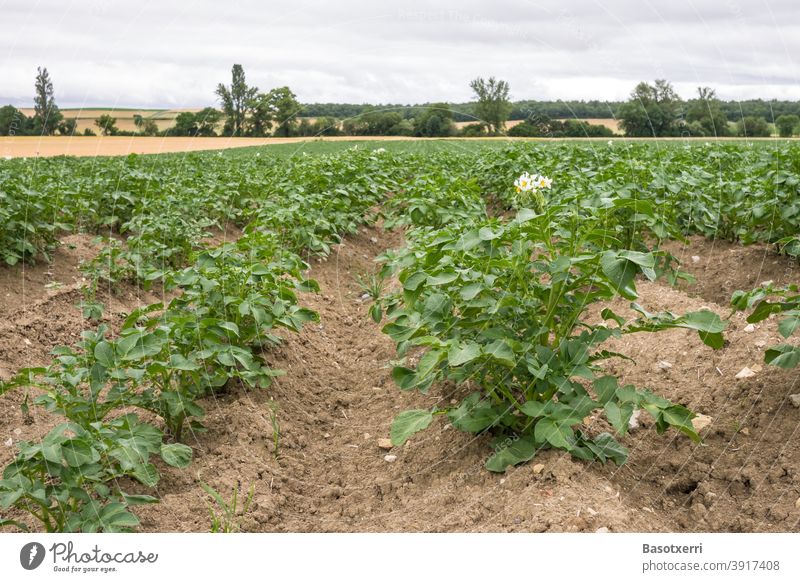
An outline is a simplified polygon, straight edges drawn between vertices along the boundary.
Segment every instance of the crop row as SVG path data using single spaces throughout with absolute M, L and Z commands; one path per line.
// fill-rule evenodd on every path
M 22 369 L 16 377 L 0 386 L 0 392 L 34 385 L 41 393 L 33 402 L 66 419 L 37 443 L 21 443 L 18 458 L 5 468 L 0 485 L 0 507 L 15 507 L 28 513 L 47 531 L 120 531 L 139 523 L 129 506 L 158 501 L 150 495 L 127 495 L 123 489 L 126 477 L 153 488 L 160 475 L 150 458 L 158 454 L 165 464 L 183 468 L 191 461 L 192 449 L 184 443 L 186 431 L 202 431 L 203 410 L 198 401 L 236 380 L 249 387 L 265 388 L 279 371 L 269 368 L 261 356 L 264 349 L 281 341 L 276 330 L 299 331 L 306 322 L 319 320 L 316 313 L 299 305 L 297 291 L 318 291 L 318 284 L 302 275 L 308 267 L 300 255 L 305 252 L 328 253 L 330 246 L 371 216 L 370 209 L 398 184 L 391 160 L 368 154 L 350 154 L 345 159 L 323 158 L 295 167 L 260 198 L 254 195 L 246 211 L 250 221 L 239 241 L 197 251 L 191 266 L 158 273 L 176 296 L 166 305 L 158 303 L 136 310 L 127 317 L 117 338 L 110 338 L 105 327 L 85 331 L 78 345 L 56 348 L 50 367 Z M 140 419 L 134 408 L 161 419 L 162 429 Z M 5 521 L 23 527 L 24 523 Z

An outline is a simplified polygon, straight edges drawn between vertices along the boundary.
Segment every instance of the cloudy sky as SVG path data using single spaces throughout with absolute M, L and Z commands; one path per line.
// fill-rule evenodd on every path
M 697 85 L 711 85 L 721 98 L 800 98 L 800 11 L 795 0 L 506 0 L 386 1 L 346 0 L 294 0 L 290 2 L 185 0 L 0 0 L 0 103 L 30 106 L 37 65 L 48 66 L 60 106 L 195 107 L 213 104 L 216 83 L 229 79 L 232 63 L 242 63 L 250 83 L 265 89 L 288 84 L 303 102 L 409 103 L 470 100 L 469 79 L 493 75 L 510 81 L 513 99 L 623 99 L 638 80 L 665 78 L 671 80 L 684 98 L 692 95 Z

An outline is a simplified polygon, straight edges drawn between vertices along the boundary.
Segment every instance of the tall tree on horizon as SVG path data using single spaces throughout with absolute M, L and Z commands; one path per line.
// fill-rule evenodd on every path
M 35 86 L 34 107 L 35 111 L 34 120 L 36 131 L 42 135 L 53 135 L 63 118 L 55 102 L 53 85 L 46 67 L 37 67 L 37 74 L 35 82 Z
M 501 133 L 504 129 L 505 123 L 511 113 L 512 107 L 509 98 L 510 87 L 508 82 L 491 77 L 487 80 L 479 77 L 470 82 L 470 86 L 476 94 L 478 101 L 476 105 L 476 115 L 487 127 L 490 134 Z
M 246 82 L 245 74 L 242 65 L 234 64 L 232 68 L 232 81 L 230 87 L 220 83 L 216 89 L 216 93 L 220 100 L 226 117 L 225 132 L 230 135 L 239 136 L 244 134 L 247 115 L 258 92 L 258 87 L 249 87 Z

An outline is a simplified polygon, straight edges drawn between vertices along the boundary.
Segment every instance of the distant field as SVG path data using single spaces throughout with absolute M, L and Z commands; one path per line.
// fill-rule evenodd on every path
M 49 157 L 61 155 L 78 156 L 112 156 L 127 155 L 132 153 L 143 154 L 175 153 L 192 151 L 217 150 L 265 145 L 313 143 L 321 139 L 299 138 L 239 138 L 219 137 L 215 138 L 115 136 L 76 137 L 60 136 L 45 137 L 28 136 L 24 137 L 0 137 L 0 157 Z M 353 136 L 323 138 L 327 142 L 353 142 L 364 141 L 365 137 Z M 405 141 L 415 139 L 398 136 L 368 138 L 377 141 Z
M 102 108 L 87 108 L 85 109 L 62 109 L 61 111 L 65 118 L 73 118 L 77 120 L 77 127 L 79 132 L 83 132 L 84 129 L 89 128 L 96 132 L 99 131 L 94 121 L 102 115 L 107 114 L 117 119 L 116 126 L 123 131 L 137 131 L 134 122 L 134 115 L 138 114 L 147 119 L 151 119 L 157 122 L 160 131 L 173 126 L 176 118 L 179 113 L 187 111 L 193 112 L 200 111 L 202 108 L 170 109 L 124 109 Z M 21 108 L 20 110 L 27 116 L 34 116 L 34 108 Z

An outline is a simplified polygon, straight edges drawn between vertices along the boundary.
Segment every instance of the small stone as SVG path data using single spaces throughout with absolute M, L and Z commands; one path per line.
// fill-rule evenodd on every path
M 540 463 L 541 464 L 536 464 L 532 467 L 533 473 L 537 475 L 541 473 L 544 469 L 545 467 L 544 465 Z
M 384 456 L 384 461 L 391 463 L 396 461 L 397 460 L 397 456 L 392 454 L 389 454 Z
M 639 418 L 641 414 L 641 410 L 636 408 L 633 412 L 628 422 L 628 426 L 629 430 L 637 429 L 640 427 Z
M 505 478 L 501 478 L 499 482 L 501 485 L 505 483 Z
M 8 438 L 5 442 L 4 440 L 4 445 L 7 447 L 12 447 L 13 445 L 13 438 Z
M 755 372 L 748 367 L 744 367 L 743 369 L 738 372 L 735 376 L 736 379 L 740 379 L 749 378 L 755 376 Z
M 29 346 L 33 344 L 32 343 L 29 339 L 25 338 L 23 339 L 24 343 Z
M 756 347 L 763 348 L 766 344 L 766 342 L 762 340 L 760 340 L 753 343 Z
M 382 438 L 378 440 L 378 446 L 380 449 L 387 450 L 387 451 L 392 449 L 393 447 L 391 440 L 388 438 Z
M 794 407 L 799 408 L 800 408 L 800 393 L 796 394 L 792 394 L 788 397 L 790 402 Z
M 749 324 L 743 328 L 746 333 L 752 333 L 756 330 L 755 325 L 751 324 Z
M 604 527 L 597 528 L 595 531 L 595 533 L 609 533 L 609 528 L 604 526 Z
M 595 516 L 599 513 L 591 507 L 587 507 L 587 512 L 588 512 L 590 516 Z
M 699 432 L 704 429 L 713 423 L 713 418 L 709 416 L 701 414 L 699 414 L 691 421 L 695 431 Z
M 324 433 L 324 435 L 323 435 L 325 439 L 329 439 L 331 437 L 330 433 Z
M 700 262 L 700 256 L 694 255 L 692 256 L 691 257 L 692 263 L 694 263 L 695 264 Z
M 749 436 L 750 433 L 749 428 L 745 427 L 739 431 L 740 433 L 741 434 L 745 436 Z
M 658 362 L 658 367 L 662 370 L 668 370 L 672 368 L 673 366 L 671 363 L 665 360 L 663 360 Z
M 795 503 L 795 507 L 798 509 L 800 509 L 800 498 L 798 498 Z
M 752 366 L 751 369 L 754 373 L 758 373 L 762 371 L 762 366 L 758 364 L 756 364 Z
M 371 437 L 370 433 L 364 433 L 363 436 L 364 440 L 369 440 Z
M 375 237 L 370 237 L 370 241 L 373 243 L 377 243 L 378 241 L 379 240 Z

